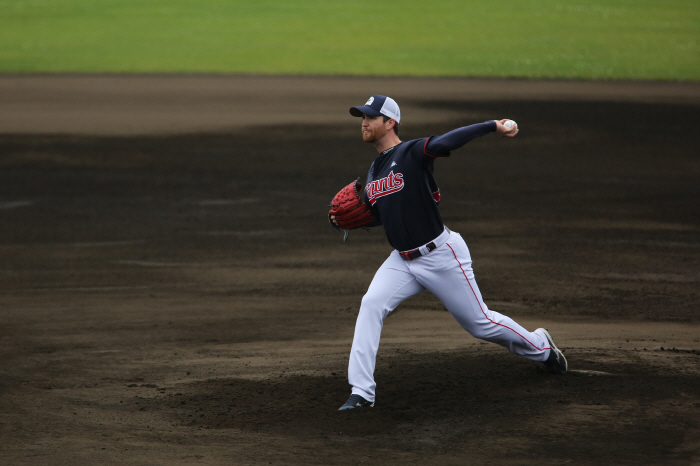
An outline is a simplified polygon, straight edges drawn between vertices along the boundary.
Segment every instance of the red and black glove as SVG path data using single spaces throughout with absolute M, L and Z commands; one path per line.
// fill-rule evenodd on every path
M 344 242 L 347 239 L 349 230 L 365 227 L 376 222 L 376 218 L 368 205 L 363 201 L 362 194 L 362 186 L 358 179 L 352 182 L 339 191 L 332 200 L 330 205 L 331 209 L 328 215 L 331 225 L 338 229 L 345 230 Z M 331 220 L 331 216 L 335 216 L 335 223 Z

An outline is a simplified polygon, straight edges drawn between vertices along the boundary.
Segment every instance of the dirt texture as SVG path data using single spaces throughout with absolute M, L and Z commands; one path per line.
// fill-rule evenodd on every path
M 222 76 L 59 76 L 0 76 L 0 464 L 5 465 L 393 465 L 416 464 L 437 465 L 696 465 L 700 464 L 700 84 L 391 78 Z M 328 202 L 339 189 L 366 172 L 376 152 L 360 140 L 359 123 L 347 110 L 376 92 L 393 96 L 402 107 L 402 140 L 422 137 L 488 119 L 514 118 L 522 130 L 514 140 L 485 135 L 436 163 L 435 175 L 442 192 L 441 211 L 446 225 L 462 234 L 471 250 L 476 277 L 487 304 L 529 328 L 547 327 L 569 360 L 571 372 L 560 377 L 464 332 L 434 296 L 426 292 L 405 302 L 386 320 L 377 365 L 377 404 L 371 409 L 337 412 L 350 393 L 345 373 L 358 307 L 373 274 L 391 251 L 381 228 L 351 233 L 347 244 L 327 223 Z

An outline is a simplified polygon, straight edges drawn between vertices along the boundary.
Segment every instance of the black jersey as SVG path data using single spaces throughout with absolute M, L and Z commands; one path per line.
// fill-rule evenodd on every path
M 450 154 L 430 154 L 426 152 L 428 137 L 401 143 L 381 153 L 374 162 L 369 171 L 365 191 L 369 204 L 377 211 L 389 242 L 396 250 L 403 251 L 413 249 L 429 242 L 442 233 L 444 228 L 438 208 L 440 192 L 433 176 L 434 161 L 436 156 Z
M 495 122 L 489 121 L 484 123 L 463 127 L 441 136 L 419 139 L 403 142 L 381 153 L 375 160 L 370 168 L 365 189 L 367 200 L 378 215 L 388 240 L 392 247 L 400 251 L 411 250 L 430 242 L 443 232 L 444 227 L 439 211 L 440 191 L 433 176 L 434 162 L 437 157 L 446 157 L 450 155 L 450 151 L 460 147 L 473 138 L 481 136 L 496 129 Z

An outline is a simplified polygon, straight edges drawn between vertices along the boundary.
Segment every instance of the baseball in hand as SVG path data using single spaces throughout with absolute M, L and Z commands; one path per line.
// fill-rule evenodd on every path
M 507 120 L 504 124 L 504 126 L 510 130 L 509 133 L 511 133 L 517 130 L 518 128 L 517 124 L 515 121 L 511 120 Z

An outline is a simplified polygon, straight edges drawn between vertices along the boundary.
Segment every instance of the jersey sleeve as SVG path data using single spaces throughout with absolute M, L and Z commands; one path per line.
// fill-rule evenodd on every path
M 492 119 L 482 123 L 471 125 L 459 128 L 439 136 L 432 136 L 426 139 L 423 149 L 425 156 L 434 158 L 439 157 L 446 157 L 450 155 L 451 151 L 460 148 L 472 140 L 497 130 L 497 125 Z
M 449 151 L 445 153 L 441 153 L 432 151 L 429 151 L 430 140 L 436 136 L 432 136 L 425 138 L 417 139 L 410 142 L 411 146 L 410 150 L 408 153 L 408 157 L 412 160 L 416 167 L 424 167 L 428 164 L 432 163 L 438 157 L 447 157 L 450 155 Z

